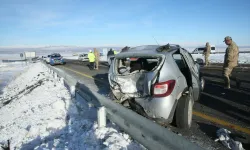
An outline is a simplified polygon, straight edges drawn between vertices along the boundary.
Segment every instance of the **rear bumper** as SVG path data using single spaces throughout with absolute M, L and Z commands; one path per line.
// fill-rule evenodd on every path
M 59 60 L 55 61 L 50 61 L 50 64 L 56 65 L 57 64 L 64 64 L 64 61 L 62 60 Z
M 165 121 L 163 122 L 168 122 L 168 123 L 172 122 L 172 121 L 174 114 L 177 103 L 177 102 L 172 95 L 168 95 L 170 96 L 159 98 L 134 98 L 136 99 L 134 100 L 142 106 L 149 117 L 157 119 L 162 119 Z

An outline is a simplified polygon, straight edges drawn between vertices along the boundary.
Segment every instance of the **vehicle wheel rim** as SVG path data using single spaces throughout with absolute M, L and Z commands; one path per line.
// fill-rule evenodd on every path
M 192 113 L 193 103 L 190 97 L 188 107 L 188 124 L 190 127 L 192 120 Z M 192 96 L 191 94 L 190 96 Z

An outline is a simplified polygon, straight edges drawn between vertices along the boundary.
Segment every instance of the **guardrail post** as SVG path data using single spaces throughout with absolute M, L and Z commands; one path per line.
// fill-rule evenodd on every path
M 73 99 L 75 96 L 75 86 L 71 86 L 70 88 L 70 92 Z
M 63 84 L 64 84 L 64 78 L 60 78 L 60 83 Z
M 58 73 L 54 72 L 54 78 L 57 79 L 57 74 Z
M 98 110 L 97 115 L 98 123 L 98 127 L 101 128 L 102 127 L 106 127 L 106 109 L 103 105 L 102 107 L 99 107 Z

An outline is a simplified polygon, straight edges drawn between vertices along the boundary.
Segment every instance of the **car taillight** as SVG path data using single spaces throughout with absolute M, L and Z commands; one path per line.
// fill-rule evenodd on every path
M 154 97 L 165 97 L 171 94 L 175 86 L 176 81 L 174 80 L 169 80 L 169 81 L 158 83 L 155 84 L 153 89 L 153 93 Z

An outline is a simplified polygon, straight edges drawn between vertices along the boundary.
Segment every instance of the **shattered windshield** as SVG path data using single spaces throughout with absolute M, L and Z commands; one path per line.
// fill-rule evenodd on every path
M 131 57 L 129 58 L 125 58 L 117 59 L 117 70 L 118 74 L 122 74 L 138 72 L 146 72 L 155 70 L 160 63 L 162 59 L 159 57 Z
M 61 55 L 59 54 L 54 54 L 50 56 L 53 58 L 61 57 Z

